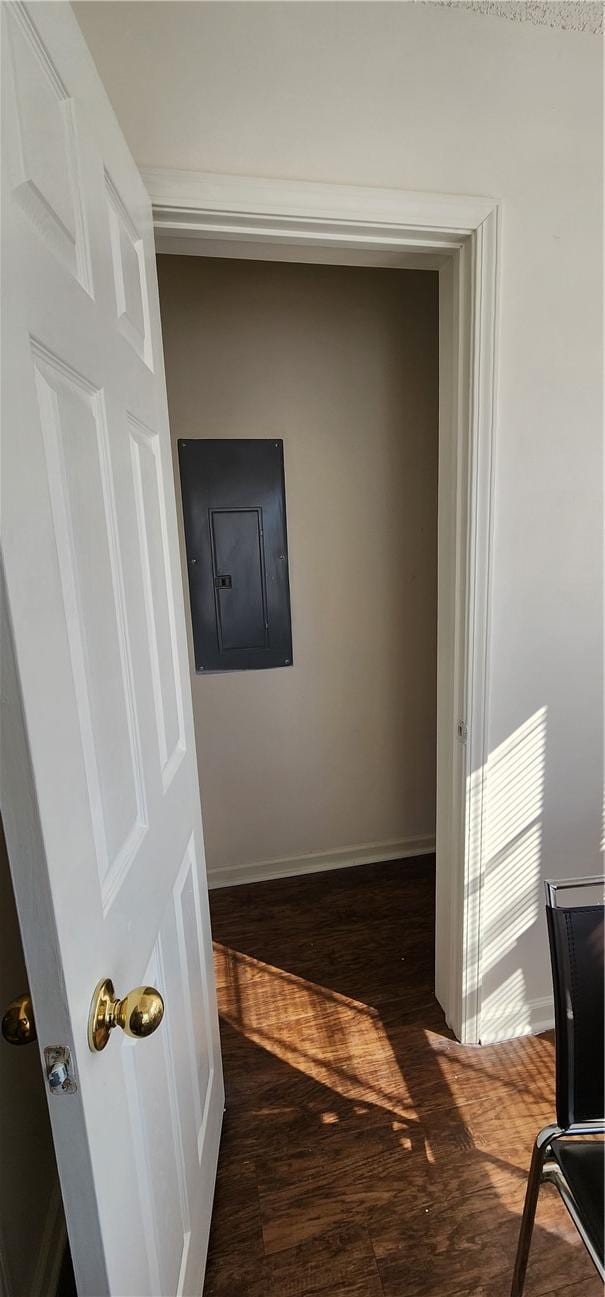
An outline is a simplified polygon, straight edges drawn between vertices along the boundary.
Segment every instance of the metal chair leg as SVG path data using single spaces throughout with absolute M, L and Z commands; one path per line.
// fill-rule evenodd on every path
M 538 1197 L 542 1176 L 544 1161 L 552 1139 L 561 1133 L 559 1126 L 550 1126 L 543 1129 L 538 1135 L 535 1142 L 529 1172 L 512 1282 L 511 1297 L 522 1297 L 529 1254 Z

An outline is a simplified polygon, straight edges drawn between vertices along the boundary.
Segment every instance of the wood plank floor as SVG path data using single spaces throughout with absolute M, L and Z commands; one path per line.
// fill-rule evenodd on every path
M 215 891 L 211 899 L 227 1102 L 204 1296 L 222 1297 L 507 1297 L 532 1141 L 539 1128 L 553 1119 L 553 1045 L 550 1035 L 479 1049 L 454 1042 L 433 995 L 434 868 L 430 857 Z M 554 1190 L 546 1185 L 541 1194 L 526 1289 L 527 1297 L 601 1297 L 601 1285 Z

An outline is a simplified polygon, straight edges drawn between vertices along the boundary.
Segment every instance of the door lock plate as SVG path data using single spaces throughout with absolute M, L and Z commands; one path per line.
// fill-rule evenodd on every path
M 57 1046 L 48 1046 L 44 1048 L 45 1069 L 49 1088 L 52 1094 L 73 1093 L 77 1091 L 77 1084 L 75 1078 L 75 1072 L 69 1047 L 59 1045 Z

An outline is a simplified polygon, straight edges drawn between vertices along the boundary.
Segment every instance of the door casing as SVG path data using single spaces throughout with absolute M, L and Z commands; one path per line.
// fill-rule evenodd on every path
M 501 207 L 495 199 L 144 168 L 142 173 L 152 201 L 157 252 L 196 255 L 432 269 L 439 273 L 439 416 L 436 897 L 436 995 L 455 1034 L 464 1043 L 479 1043 L 481 1035 L 481 907 L 490 667 L 490 603 L 493 514 L 493 470 L 496 421 L 499 259 Z

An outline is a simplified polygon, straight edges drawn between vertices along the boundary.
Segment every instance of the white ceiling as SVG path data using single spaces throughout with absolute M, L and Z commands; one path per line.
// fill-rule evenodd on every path
M 591 32 L 598 35 L 603 33 L 605 5 L 599 0 L 590 0 L 586 2 L 579 0 L 437 0 L 451 7 L 465 8 L 519 22 L 528 21 L 532 23 L 568 30 Z

